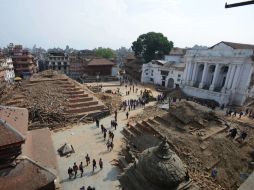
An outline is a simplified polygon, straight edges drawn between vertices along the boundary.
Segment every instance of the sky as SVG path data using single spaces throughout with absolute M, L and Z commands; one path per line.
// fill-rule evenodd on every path
M 48 48 L 59 47 L 64 48 L 68 45 L 73 48 L 78 49 L 92 49 L 98 47 L 108 47 L 114 49 L 119 48 L 123 46 L 129 48 L 139 35 L 149 32 L 161 32 L 170 40 L 174 42 L 174 47 L 191 47 L 196 44 L 200 45 L 211 46 L 221 41 L 228 41 L 242 43 L 254 44 L 254 5 L 227 9 L 224 8 L 226 2 L 231 3 L 245 0 L 0 0 L 0 47 L 6 46 L 11 42 L 15 44 L 20 44 L 30 48 L 35 44 L 39 47 Z

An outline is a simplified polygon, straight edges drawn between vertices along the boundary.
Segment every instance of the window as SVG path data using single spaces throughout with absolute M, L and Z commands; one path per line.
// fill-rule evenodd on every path
M 181 77 L 180 73 L 179 75 L 178 73 L 178 77 Z
M 177 79 L 178 82 L 180 82 L 180 79 Z
M 166 78 L 166 76 L 162 76 L 162 80 L 165 80 Z
M 154 82 L 153 78 L 150 78 L 150 82 Z
M 152 69 L 151 76 L 153 76 L 153 71 Z

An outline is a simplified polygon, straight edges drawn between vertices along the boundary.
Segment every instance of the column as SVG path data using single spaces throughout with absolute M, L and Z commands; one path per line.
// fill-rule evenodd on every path
M 190 68 L 189 72 L 188 83 L 190 85 L 192 77 L 192 69 L 193 65 L 190 61 L 189 65 L 190 64 L 189 70 Z
M 193 86 L 195 82 L 196 78 L 196 72 L 198 65 L 197 67 L 197 63 L 194 63 L 194 66 L 192 75 L 191 82 L 190 81 L 191 86 Z
M 234 77 L 231 89 L 234 90 L 237 84 L 238 79 L 239 77 L 241 66 L 239 65 L 236 66 L 236 71 Z
M 186 85 L 187 78 L 188 66 L 188 64 L 186 63 L 183 76 L 183 80 Z
M 235 73 L 236 65 L 232 65 L 232 67 L 229 79 L 227 84 L 226 89 L 230 89 L 232 84 L 234 73 Z
M 222 92 L 225 92 L 226 91 L 226 87 L 229 80 L 230 75 L 231 73 L 232 67 L 230 64 L 228 67 L 228 71 L 226 76 L 226 80 L 222 89 Z
M 190 73 L 190 63 L 187 63 L 186 66 L 186 71 L 185 84 L 189 85 L 188 84 L 188 80 Z
M 216 65 L 213 78 L 212 83 L 209 88 L 210 91 L 213 91 L 215 87 L 215 82 L 216 84 L 219 73 L 219 64 L 216 64 Z
M 205 80 L 207 75 L 208 68 L 208 64 L 206 63 L 205 62 L 204 67 L 202 75 L 202 78 L 200 84 L 199 83 L 199 88 L 203 88 L 204 84 L 205 84 Z

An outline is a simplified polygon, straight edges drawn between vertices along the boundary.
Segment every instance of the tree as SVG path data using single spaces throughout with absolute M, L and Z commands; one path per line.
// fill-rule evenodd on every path
M 168 41 L 167 37 L 165 37 L 162 33 L 150 32 L 149 33 L 140 35 L 137 40 L 132 43 L 132 49 L 135 53 L 135 56 L 141 56 L 146 60 L 144 61 L 148 62 L 154 59 L 162 59 L 166 53 L 167 55 L 173 47 L 173 43 L 172 41 Z
M 115 57 L 115 54 L 113 50 L 109 48 L 104 48 L 100 47 L 96 49 L 95 50 L 95 55 L 99 57 L 108 58 L 106 59 L 111 58 Z

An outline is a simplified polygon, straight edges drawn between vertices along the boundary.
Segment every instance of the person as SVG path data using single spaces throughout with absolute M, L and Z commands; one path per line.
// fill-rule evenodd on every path
M 104 127 L 101 123 L 101 130 L 103 134 L 104 132 Z
M 114 121 L 114 126 L 116 131 L 117 124 L 118 125 L 116 121 Z
M 78 166 L 76 165 L 76 161 L 73 166 L 74 176 L 74 178 L 76 178 L 78 169 Z
M 247 133 L 244 131 L 242 131 L 241 136 L 241 140 L 244 141 L 247 136 Z
M 101 158 L 100 157 L 99 164 L 101 171 L 103 168 L 103 163 Z
M 106 130 L 104 130 L 104 136 L 103 134 L 104 138 L 104 142 L 106 139 L 106 133 L 107 135 Z
M 70 178 L 71 180 L 71 178 L 73 175 L 73 170 L 70 166 L 68 169 L 69 180 Z
M 95 121 L 96 123 L 96 125 L 99 129 L 99 119 L 97 117 Z
M 88 185 L 87 190 L 92 190 L 92 188 L 93 187 L 89 186 Z
M 109 138 L 106 144 L 108 152 L 109 150 L 110 152 L 110 147 L 111 149 L 110 145 L 110 141 Z
M 218 174 L 218 172 L 216 168 L 213 168 L 211 172 L 211 175 L 214 179 Z
M 115 112 L 115 121 L 117 121 L 117 110 L 115 110 L 114 114 Z
M 231 129 L 229 131 L 231 138 L 233 138 L 234 139 L 237 133 L 237 129 L 235 128 Z
M 87 167 L 89 163 L 90 165 L 90 158 L 88 154 L 87 153 L 86 158 L 85 156 Z
M 79 169 L 81 173 L 81 178 L 83 175 L 83 163 L 81 162 L 79 166 Z
M 93 159 L 93 173 L 95 169 L 96 168 L 97 168 L 95 159 Z
M 243 114 L 242 110 L 239 114 L 239 120 L 242 116 Z
M 126 114 L 127 120 L 129 116 L 129 114 L 128 110 Z
M 113 132 L 111 132 L 111 137 L 113 143 L 114 136 Z

